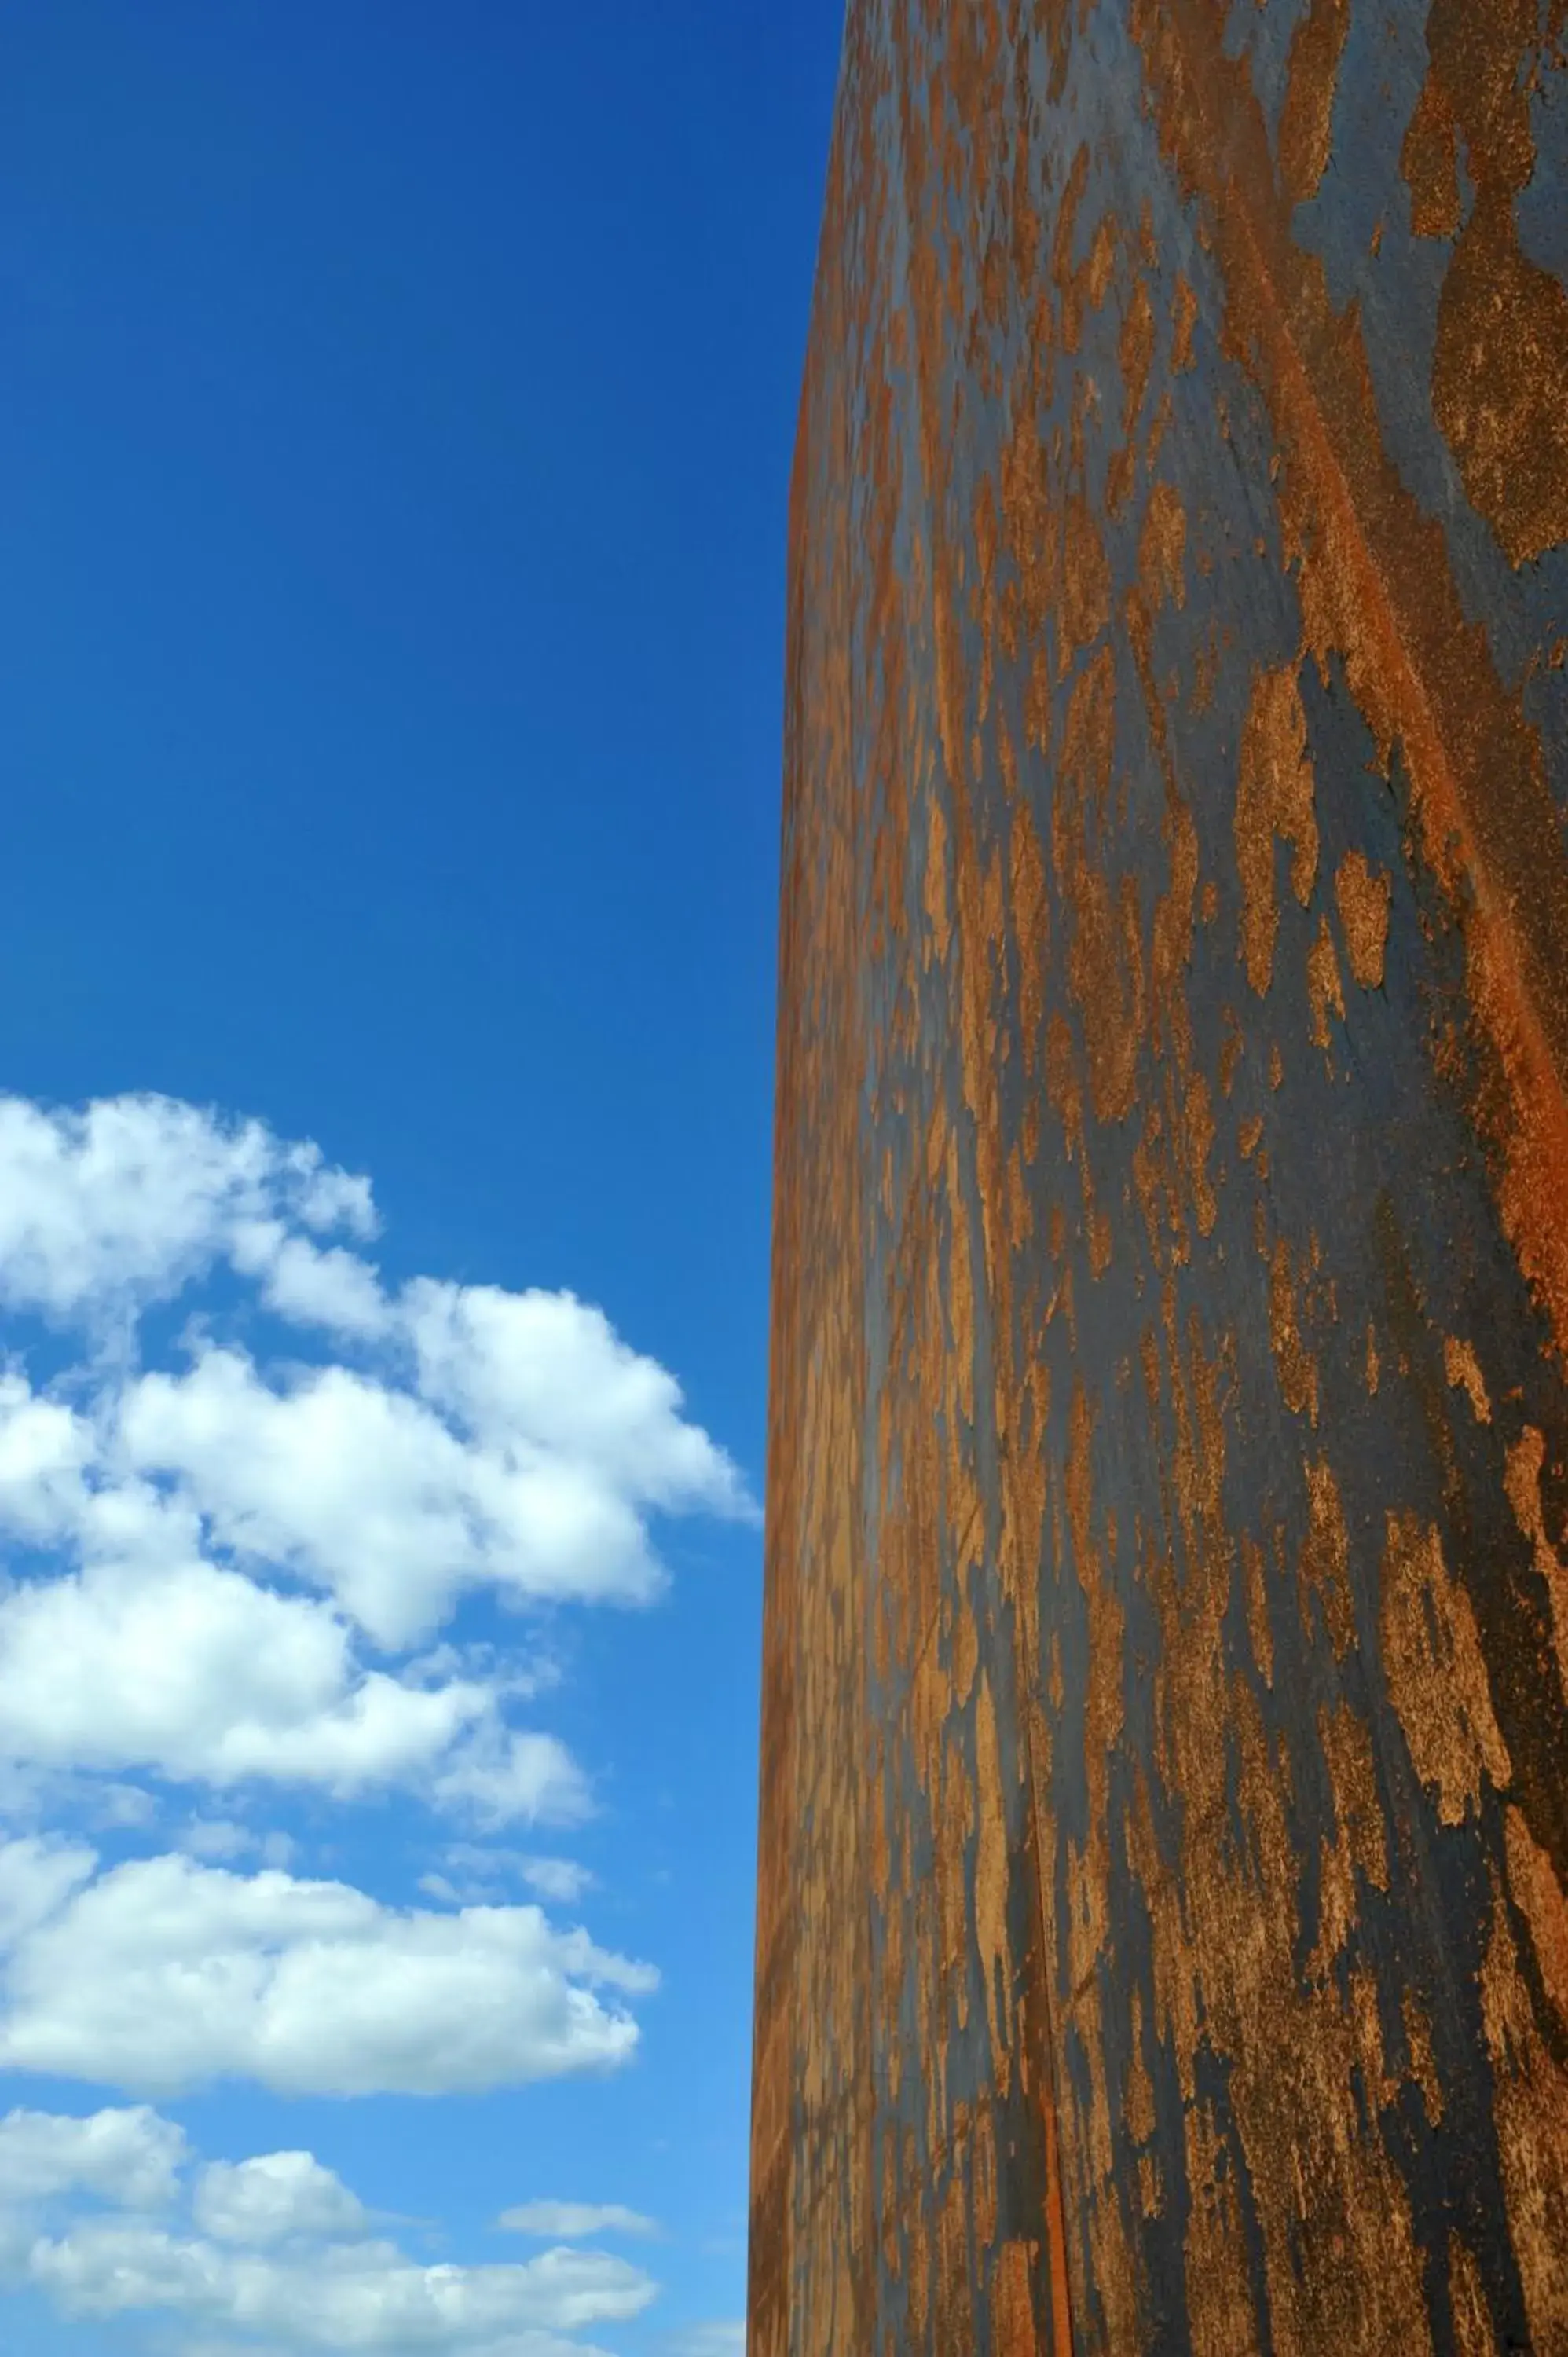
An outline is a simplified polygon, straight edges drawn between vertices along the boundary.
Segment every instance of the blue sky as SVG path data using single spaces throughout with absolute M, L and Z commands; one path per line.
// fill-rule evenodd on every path
M 433 2349 L 458 2357 L 724 2356 L 742 2306 L 785 498 L 838 48 L 840 7 L 689 0 L 595 7 L 13 0 L 0 41 L 0 328 L 5 350 L 0 588 L 0 2338 L 28 2350 L 188 2357 Z

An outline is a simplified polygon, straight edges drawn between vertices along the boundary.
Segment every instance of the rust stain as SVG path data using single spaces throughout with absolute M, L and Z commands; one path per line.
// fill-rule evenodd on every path
M 1280 177 L 1285 191 L 1297 203 L 1315 196 L 1328 163 L 1331 141 L 1331 121 L 1340 61 L 1351 18 L 1348 0 L 1312 0 L 1297 25 L 1291 44 L 1287 89 L 1278 135 Z
M 1530 70 L 1541 57 L 1542 23 L 1533 0 L 1492 0 L 1483 35 L 1465 0 L 1434 0 L 1425 27 L 1430 70 L 1407 139 L 1405 164 L 1417 233 L 1456 238 L 1442 290 L 1432 391 L 1434 415 L 1457 462 L 1469 500 L 1492 526 L 1513 565 L 1521 566 L 1568 537 L 1568 421 L 1563 390 L 1568 376 L 1568 296 L 1560 280 L 1524 253 L 1515 214 L 1515 199 L 1533 178 L 1536 158 L 1530 115 Z M 1474 190 L 1467 221 L 1461 221 L 1456 167 L 1460 151 Z
M 1563 2025 L 1568 2028 L 1568 1904 L 1549 1857 L 1536 1844 L 1520 1810 L 1509 1809 L 1507 1819 L 1508 1878 L 1512 1897 L 1530 1932 L 1545 1992 Z
M 1519 1528 L 1530 1543 L 1536 1569 L 1543 1580 L 1550 1601 L 1559 1674 L 1568 1695 L 1568 1565 L 1549 1534 L 1541 1483 L 1546 1458 L 1545 1437 L 1538 1428 L 1526 1424 L 1519 1438 L 1507 1453 L 1504 1486 Z
M 1298 1296 L 1289 1243 L 1282 1236 L 1269 1256 L 1270 1282 L 1270 1335 L 1283 1404 L 1293 1415 L 1306 1415 L 1313 1426 L 1317 1424 L 1319 1395 L 1317 1366 L 1301 1333 Z
M 1483 633 L 1465 615 L 1436 525 L 1418 510 L 1382 445 L 1367 359 L 1355 317 L 1335 318 L 1321 263 L 1291 242 L 1288 204 L 1271 200 L 1266 132 L 1240 66 L 1225 57 L 1203 0 L 1135 1 L 1134 21 L 1173 152 L 1210 201 L 1226 276 L 1231 341 L 1249 352 L 1287 459 L 1279 488 L 1285 543 L 1299 565 L 1305 644 L 1325 673 L 1337 657 L 1384 758 L 1398 741 L 1408 762 L 1430 867 L 1450 892 L 1466 877 L 1471 1005 L 1500 1067 L 1509 1114 L 1491 1116 L 1503 1223 L 1552 1318 L 1560 1347 L 1568 1342 L 1568 1114 L 1562 1074 L 1568 1059 L 1568 968 L 1555 948 L 1568 934 L 1568 862 L 1546 786 L 1540 742 L 1500 678 Z M 1487 102 L 1519 65 L 1508 24 L 1486 31 L 1465 79 Z M 1472 28 L 1477 20 L 1455 0 L 1452 20 Z
M 1187 519 L 1178 493 L 1171 484 L 1162 481 L 1152 486 L 1145 512 L 1139 554 L 1140 585 L 1146 606 L 1155 612 L 1167 598 L 1179 608 L 1186 604 L 1184 561 Z
M 1391 876 L 1373 872 L 1363 852 L 1354 848 L 1347 852 L 1335 875 L 1336 897 L 1352 975 L 1363 989 L 1378 989 L 1383 984 L 1392 888 Z
M 1510 1783 L 1513 1770 L 1496 1720 L 1471 1600 L 1447 1570 L 1437 1530 L 1408 1513 L 1390 1513 L 1383 1555 L 1380 1614 L 1384 1664 L 1391 1694 L 1419 1779 L 1437 1794 L 1437 1814 L 1444 1824 L 1457 1824 L 1479 1804 L 1484 1777 L 1499 1789 Z
M 1306 981 L 1311 1035 L 1314 1043 L 1326 1049 L 1331 1045 L 1330 1013 L 1344 1020 L 1346 1011 L 1341 978 L 1326 913 L 1320 916 L 1318 930 L 1306 952 Z
M 1447 1381 L 1451 1387 L 1462 1387 L 1469 1400 L 1473 1414 L 1478 1422 L 1488 1425 L 1492 1419 L 1492 1412 L 1484 1375 L 1473 1347 L 1460 1338 L 1445 1337 L 1444 1342 L 1444 1362 Z
M 1410 2060 L 1410 2073 L 1421 2093 L 1423 2110 L 1429 2127 L 1435 2127 L 1443 2117 L 1444 2106 L 1441 2083 L 1432 2047 L 1431 2025 L 1418 1995 L 1408 1988 L 1402 2002 L 1402 2017 Z
M 1560 2046 L 1549 2046 L 1542 2035 L 1500 1894 L 1481 1974 L 1481 2002 L 1487 2040 L 1497 2074 L 1498 2147 L 1532 2349 L 1557 2350 L 1568 2341 L 1568 2080 Z
M 1479 2271 L 1474 2255 L 1456 2233 L 1448 2236 L 1448 2285 L 1451 2314 L 1453 2318 L 1455 2357 L 1497 2357 L 1498 2344 Z
M 1244 963 L 1252 989 L 1262 996 L 1271 985 L 1279 921 L 1275 886 L 1275 837 L 1284 837 L 1294 847 L 1289 883 L 1303 908 L 1310 901 L 1316 873 L 1318 843 L 1312 769 L 1306 754 L 1305 719 L 1294 666 L 1261 673 L 1256 680 L 1243 733 L 1234 823 L 1237 864 L 1243 895 L 1241 942 Z
M 1301 1556 L 1299 1594 L 1304 1616 L 1315 1600 L 1336 1656 L 1343 1657 L 1355 1639 L 1354 1610 L 1348 1567 L 1348 1537 L 1338 1485 L 1327 1462 L 1320 1460 L 1305 1467 L 1308 1510 L 1307 1532 Z

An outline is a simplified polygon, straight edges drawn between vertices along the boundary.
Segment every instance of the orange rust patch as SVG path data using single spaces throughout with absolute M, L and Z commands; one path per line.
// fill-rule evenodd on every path
M 1541 1476 L 1546 1456 L 1544 1437 L 1538 1428 L 1526 1425 L 1518 1442 L 1508 1450 L 1504 1485 L 1519 1527 L 1531 1544 L 1536 1568 L 1546 1584 L 1551 1604 L 1560 1679 L 1568 1696 L 1568 1567 L 1548 1534 L 1541 1491 Z
M 1249 980 L 1259 996 L 1270 989 L 1279 919 L 1275 893 L 1275 836 L 1283 836 L 1294 845 L 1290 886 L 1304 908 L 1310 899 L 1316 872 L 1318 843 L 1312 768 L 1307 758 L 1305 720 L 1294 670 L 1288 668 L 1258 673 L 1243 733 L 1234 826 L 1238 866 L 1243 892 L 1241 946 Z
M 1511 1807 L 1507 1813 L 1507 1854 L 1509 1888 L 1515 1902 L 1529 1927 L 1542 1980 L 1563 2024 L 1568 2027 L 1568 1903 L 1548 1856 L 1536 1844 L 1520 1810 Z
M 1305 1466 L 1309 1523 L 1302 1553 L 1300 1598 L 1305 1620 L 1310 1598 L 1317 1601 L 1336 1656 L 1342 1658 L 1355 1638 L 1353 1606 L 1348 1573 L 1348 1536 L 1338 1487 L 1329 1465 L 1322 1460 Z
M 1139 577 L 1144 597 L 1153 612 L 1167 598 L 1178 608 L 1186 604 L 1186 587 L 1183 565 L 1187 528 L 1186 511 L 1175 488 L 1162 481 L 1151 487 L 1139 550 Z
M 1450 239 L 1457 230 L 1460 218 L 1456 129 L 1452 111 L 1440 83 L 1428 77 L 1408 126 L 1402 151 L 1402 170 L 1411 194 L 1412 229 L 1418 237 Z
M 1266 133 L 1242 64 L 1225 57 L 1213 15 L 1197 0 L 1134 0 L 1133 22 L 1166 139 L 1183 171 L 1212 204 L 1233 350 L 1245 354 L 1271 410 L 1284 462 L 1280 489 L 1286 552 L 1298 565 L 1305 640 L 1326 679 L 1337 655 L 1384 759 L 1399 740 L 1410 772 L 1423 848 L 1434 877 L 1452 894 L 1465 874 L 1470 1001 L 1501 1062 L 1506 1086 L 1501 1103 L 1478 1103 L 1500 1165 L 1498 1191 L 1505 1229 L 1554 1324 L 1559 1349 L 1568 1347 L 1568 861 L 1545 780 L 1541 741 L 1499 676 L 1482 631 L 1464 613 L 1439 528 L 1416 506 L 1383 447 L 1368 361 L 1355 315 L 1333 313 L 1322 264 L 1292 243 L 1288 205 L 1272 201 Z M 1478 19 L 1464 0 L 1443 0 L 1427 22 L 1434 63 L 1485 171 L 1495 157 L 1494 185 L 1517 187 L 1529 129 L 1520 41 L 1534 23 L 1533 0 L 1515 0 Z M 1535 456 L 1552 470 L 1563 411 L 1540 437 Z
M 1193 335 L 1197 315 L 1197 303 L 1193 288 L 1184 274 L 1177 274 L 1173 302 L 1172 347 L 1172 370 L 1179 374 L 1194 366 Z
M 1462 0 L 1433 0 L 1426 29 L 1431 71 L 1407 136 L 1404 161 L 1418 234 L 1448 236 L 1459 226 L 1455 159 L 1462 140 L 1466 175 L 1477 184 L 1473 207 L 1455 245 L 1441 296 L 1432 392 L 1434 413 L 1455 457 L 1470 502 L 1487 519 L 1515 566 L 1530 562 L 1568 536 L 1568 296 L 1559 280 L 1523 253 L 1513 199 L 1530 182 L 1536 160 L 1529 111 L 1528 72 L 1541 30 L 1533 0 L 1495 0 L 1479 21 Z
M 1444 1343 L 1444 1372 L 1450 1387 L 1462 1387 L 1467 1394 L 1473 1413 L 1479 1423 L 1489 1424 L 1491 1420 L 1491 1406 L 1483 1375 L 1473 1348 L 1460 1338 L 1445 1337 Z
M 1407 1989 L 1402 2003 L 1402 2016 L 1410 2058 L 1410 2073 L 1420 2091 L 1428 2125 L 1436 2127 L 1444 2110 L 1442 2088 L 1432 2048 L 1431 2024 L 1416 1993 Z
M 1373 872 L 1362 853 L 1354 849 L 1347 853 L 1335 877 L 1336 898 L 1352 974 L 1357 983 L 1365 989 L 1380 988 L 1383 982 L 1391 897 L 1391 877 Z
M 1541 2036 L 1520 1967 L 1519 1957 L 1500 1895 L 1493 1911 L 1491 1937 L 1481 1974 L 1481 2000 L 1487 2038 L 1497 2076 L 1495 2114 L 1514 2252 L 1520 2269 L 1532 2350 L 1557 2350 L 1568 2333 L 1568 2073 Z
M 1475 2255 L 1456 2233 L 1450 2233 L 1447 2248 L 1450 2305 L 1454 2319 L 1455 2357 L 1498 2357 L 1498 2343 Z
M 1320 917 L 1318 931 L 1308 949 L 1306 962 L 1307 994 L 1312 1039 L 1316 1045 L 1327 1049 L 1331 1040 L 1329 1017 L 1331 1013 L 1343 1021 L 1346 1010 L 1339 972 L 1326 913 Z
M 1384 1666 L 1391 1694 L 1419 1778 L 1436 1794 L 1437 1813 L 1444 1824 L 1457 1824 L 1478 1805 L 1483 1777 L 1500 1788 L 1511 1781 L 1511 1764 L 1495 1717 L 1470 1598 L 1447 1572 L 1437 1531 L 1409 1514 L 1389 1513 L 1382 1567 L 1381 1625 Z
M 1292 1255 L 1286 1240 L 1278 1239 L 1270 1260 L 1270 1338 L 1280 1382 L 1281 1394 L 1288 1409 L 1294 1415 L 1305 1414 L 1315 1426 L 1318 1417 L 1318 1381 L 1316 1361 L 1305 1343 L 1300 1328 L 1296 1290 L 1292 1271 Z
M 1279 162 L 1282 183 L 1293 200 L 1302 202 L 1316 192 L 1327 163 L 1330 143 L 1330 124 L 1340 60 L 1349 24 L 1348 0 L 1313 0 L 1296 27 L 1291 46 L 1287 90 L 1279 130 Z
M 1097 521 L 1086 500 L 1072 499 L 1067 507 L 1058 620 L 1060 635 L 1059 672 L 1066 673 L 1077 652 L 1091 644 L 1108 624 L 1111 609 L 1111 587 L 1109 568 Z

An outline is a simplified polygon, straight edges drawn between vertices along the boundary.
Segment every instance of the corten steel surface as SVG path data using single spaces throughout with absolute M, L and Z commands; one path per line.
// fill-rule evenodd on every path
M 1568 670 L 1567 0 L 854 0 L 844 55 L 793 495 L 750 2330 L 753 2357 L 1050 2351 L 1282 2352 L 1568 2351 Z

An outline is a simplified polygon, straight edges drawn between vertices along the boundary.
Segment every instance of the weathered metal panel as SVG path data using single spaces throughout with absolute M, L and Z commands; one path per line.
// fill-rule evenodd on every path
M 793 491 L 752 2242 L 752 2357 L 996 2352 L 1568 2352 L 1568 854 L 1567 0 L 851 0 Z

